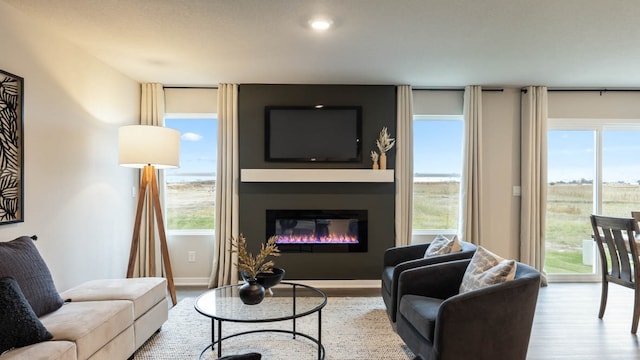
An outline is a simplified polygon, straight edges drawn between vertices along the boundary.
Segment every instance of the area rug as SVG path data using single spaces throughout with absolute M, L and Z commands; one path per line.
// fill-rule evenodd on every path
M 393 330 L 386 314 L 384 305 L 380 297 L 329 297 L 326 305 L 322 312 L 322 342 L 325 348 L 327 360 L 369 360 L 373 359 L 396 360 L 405 360 L 415 358 L 412 353 Z M 193 298 L 185 298 L 169 311 L 169 318 L 160 331 L 150 338 L 134 355 L 135 360 L 162 360 L 197 359 L 202 351 L 211 341 L 211 320 L 195 311 Z M 266 332 L 245 335 L 223 341 L 222 356 L 250 352 L 260 352 L 265 360 L 317 359 L 317 345 L 304 337 L 293 339 L 290 334 Z M 223 327 L 223 335 L 257 329 L 291 329 L 291 320 L 277 323 L 259 324 L 247 324 L 224 322 Z M 317 313 L 298 319 L 297 330 L 317 338 Z M 217 350 L 206 350 L 202 359 L 217 359 Z

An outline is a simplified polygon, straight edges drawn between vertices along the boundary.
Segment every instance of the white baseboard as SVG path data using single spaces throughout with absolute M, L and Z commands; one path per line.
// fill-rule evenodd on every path
M 294 280 L 286 279 L 283 281 L 289 281 L 319 288 L 330 288 L 334 289 L 347 288 L 381 288 L 381 280 Z M 185 278 L 174 278 L 174 282 L 175 286 L 208 286 L 208 278 Z
M 174 278 L 174 282 L 175 286 L 202 286 L 206 287 L 209 283 L 209 279 L 207 278 L 200 277 L 190 278 L 186 277 L 183 277 L 179 278 Z

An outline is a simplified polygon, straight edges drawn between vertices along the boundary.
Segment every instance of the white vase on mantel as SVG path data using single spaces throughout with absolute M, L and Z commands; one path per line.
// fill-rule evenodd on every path
M 382 152 L 379 157 L 379 169 L 382 170 L 386 170 L 386 162 L 387 160 L 386 153 Z

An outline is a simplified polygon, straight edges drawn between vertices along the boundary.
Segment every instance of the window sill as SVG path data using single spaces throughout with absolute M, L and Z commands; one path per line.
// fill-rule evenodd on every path
M 192 229 L 194 230 L 167 230 L 167 236 L 213 236 L 214 234 L 214 230 L 196 229 Z

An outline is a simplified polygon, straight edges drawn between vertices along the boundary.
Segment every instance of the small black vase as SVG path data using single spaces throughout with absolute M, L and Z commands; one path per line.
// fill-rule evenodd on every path
M 252 279 L 245 282 L 239 289 L 239 296 L 243 303 L 247 305 L 255 305 L 260 303 L 264 299 L 265 295 L 265 288 L 258 283 L 256 279 Z

